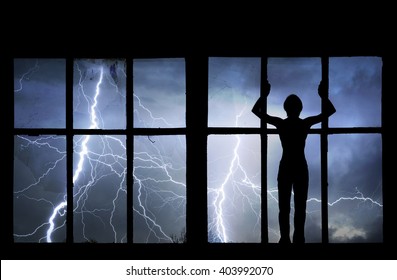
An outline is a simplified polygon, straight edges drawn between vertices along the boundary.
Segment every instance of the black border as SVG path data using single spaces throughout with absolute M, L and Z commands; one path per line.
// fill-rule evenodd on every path
M 129 31 L 130 37 L 124 41 L 106 36 L 98 32 L 73 34 L 66 28 L 62 28 L 55 34 L 47 28 L 34 35 L 34 40 L 18 36 L 3 37 L 1 57 L 0 74 L 4 95 L 1 104 L 1 130 L 5 132 L 1 140 L 5 165 L 2 174 L 3 179 L 1 195 L 1 217 L 4 224 L 1 228 L 1 259 L 154 259 L 276 259 L 396 259 L 395 251 L 394 222 L 396 213 L 394 208 L 395 184 L 390 184 L 392 178 L 391 167 L 395 158 L 392 133 L 392 110 L 389 106 L 394 100 L 391 86 L 395 72 L 395 60 L 390 35 L 386 30 L 375 30 L 364 28 L 362 34 L 357 28 L 353 34 L 348 29 L 344 31 L 296 34 L 294 30 L 286 33 L 278 32 L 274 36 L 261 32 L 238 32 L 242 29 L 230 30 L 228 34 L 198 29 L 184 34 L 183 29 L 176 33 L 174 29 L 154 32 L 144 31 L 134 27 Z M 12 192 L 8 182 L 12 181 L 12 150 L 5 147 L 13 145 L 13 99 L 8 93 L 13 91 L 13 58 L 36 57 L 61 58 L 71 59 L 76 57 L 129 58 L 184 57 L 188 60 L 199 62 L 201 58 L 211 56 L 251 56 L 255 57 L 280 56 L 288 57 L 311 56 L 379 56 L 383 58 L 382 120 L 383 144 L 384 242 L 373 244 L 311 244 L 283 246 L 279 244 L 210 244 L 206 243 L 190 244 L 32 244 L 14 243 L 12 239 L 12 214 L 10 207 Z M 194 131 L 187 131 L 187 137 L 193 136 Z M 196 215 L 198 224 L 205 222 Z M 114 30 L 108 28 L 105 33 L 111 34 Z M 192 108 L 192 112 L 202 115 L 206 112 L 195 112 Z M 194 80 L 190 83 L 203 84 Z M 197 160 L 204 162 L 205 157 Z M 197 76 L 198 80 L 205 78 Z M 114 36 L 120 38 L 118 33 Z M 201 124 L 197 124 L 200 130 Z

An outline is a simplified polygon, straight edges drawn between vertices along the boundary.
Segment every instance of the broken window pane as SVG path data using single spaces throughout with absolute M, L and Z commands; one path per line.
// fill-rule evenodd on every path
M 126 126 L 126 83 L 125 60 L 97 59 L 76 59 L 74 65 L 73 95 L 74 117 L 74 128 L 87 129 L 124 129 Z

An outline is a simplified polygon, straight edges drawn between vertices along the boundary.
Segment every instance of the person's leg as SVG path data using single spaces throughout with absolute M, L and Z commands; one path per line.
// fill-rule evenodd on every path
M 304 230 L 306 215 L 306 206 L 308 194 L 308 176 L 307 171 L 303 170 L 301 175 L 295 183 L 293 187 L 294 193 L 294 205 L 295 209 L 294 218 L 294 228 L 293 243 L 305 243 Z
M 279 211 L 279 221 L 280 233 L 281 237 L 279 243 L 291 243 L 290 238 L 290 218 L 289 220 L 290 212 L 290 203 L 292 187 L 292 184 L 285 180 L 279 179 L 278 186 Z

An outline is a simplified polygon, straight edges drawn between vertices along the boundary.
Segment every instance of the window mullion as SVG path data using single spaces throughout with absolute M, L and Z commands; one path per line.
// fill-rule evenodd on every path
M 385 137 L 390 135 L 390 119 L 387 118 L 387 113 L 391 113 L 387 108 L 386 104 L 393 104 L 390 97 L 386 93 L 390 87 L 392 79 L 394 79 L 394 74 L 392 78 L 393 71 L 391 71 L 391 67 L 393 67 L 390 61 L 385 59 L 385 57 L 382 57 L 382 78 L 381 101 L 381 115 L 382 159 L 382 166 L 385 167 L 388 165 L 386 163 L 392 162 L 393 158 L 392 153 L 385 153 L 391 145 L 389 139 L 394 139 L 390 137 L 388 138 Z M 383 215 L 383 242 L 389 244 L 396 243 L 394 235 L 394 217 L 389 215 L 389 205 L 393 205 L 393 203 L 389 204 L 395 197 L 391 191 L 389 184 L 383 184 L 382 187 Z M 382 168 L 382 182 L 389 182 L 389 169 L 385 168 Z
M 10 202 L 10 206 L 6 203 L 2 203 L 3 213 L 8 213 L 10 210 L 15 211 L 14 208 L 13 191 L 14 185 L 13 167 L 14 161 L 14 139 L 15 135 L 14 122 L 14 110 L 15 106 L 14 91 L 14 60 L 10 58 L 3 62 L 5 62 L 9 68 L 9 70 L 5 76 L 6 86 L 5 103 L 7 107 L 7 110 L 2 110 L 2 114 L 3 116 L 2 120 L 6 123 L 8 131 L 14 133 L 8 133 L 6 139 L 5 147 L 7 147 L 4 152 L 6 153 L 5 158 L 10 160 L 6 164 L 6 168 L 4 174 L 6 177 L 6 182 L 9 182 L 8 186 L 5 191 L 7 193 L 3 193 L 5 198 L 12 198 L 10 199 L 6 199 Z M 13 236 L 14 224 L 14 215 L 3 215 L 7 217 L 6 218 L 5 225 L 2 230 L 9 229 L 11 234 L 7 234 L 7 242 L 9 236 L 11 244 L 14 240 Z
M 66 225 L 67 229 L 66 236 L 66 243 L 73 243 L 74 240 L 73 235 L 74 232 L 73 227 L 73 186 L 74 188 L 73 179 L 73 139 L 74 135 L 73 128 L 73 69 L 74 63 L 73 58 L 67 58 L 66 63 L 66 147 L 67 157 L 66 178 L 67 182 L 66 186 L 67 198 L 67 204 Z
M 186 59 L 186 149 L 187 152 L 186 157 L 186 183 L 187 187 L 186 196 L 187 194 L 186 224 L 187 242 L 192 245 L 202 249 L 208 242 L 208 230 L 207 185 L 207 136 L 208 114 L 208 57 L 204 56 L 188 56 Z
M 127 170 L 126 179 L 127 203 L 127 243 L 133 243 L 133 166 L 134 144 L 133 121 L 134 123 L 133 114 L 133 59 L 127 59 L 126 62 L 126 116 L 127 135 L 126 136 Z
M 328 153 L 328 118 L 324 118 L 321 125 L 321 138 L 320 142 L 321 156 L 321 203 L 322 225 L 322 243 L 329 243 L 328 224 Z M 324 85 L 327 90 L 327 97 L 328 99 L 329 79 L 329 57 L 321 57 L 322 71 L 322 81 Z M 322 107 L 322 113 L 324 113 L 326 109 L 324 100 L 322 100 L 321 109 Z
M 261 189 L 261 237 L 262 243 L 268 243 L 268 214 L 267 191 L 267 140 L 267 125 L 266 120 L 262 119 L 260 124 L 261 128 Z M 261 73 L 260 94 L 262 98 L 267 98 L 265 90 L 265 83 L 267 83 L 267 71 L 268 57 L 261 57 Z M 264 102 L 265 106 L 264 111 L 267 112 L 267 102 Z

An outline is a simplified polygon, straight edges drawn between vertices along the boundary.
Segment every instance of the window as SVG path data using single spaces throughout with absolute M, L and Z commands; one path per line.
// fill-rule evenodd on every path
M 66 238 L 65 224 L 66 220 L 64 203 L 66 198 L 66 135 L 57 135 L 53 133 L 47 133 L 37 136 L 33 134 L 39 134 L 37 130 L 55 128 L 63 130 L 66 126 L 65 104 L 66 100 L 66 80 L 65 71 L 66 61 L 62 59 L 14 59 L 14 99 L 15 105 L 14 126 L 18 129 L 27 129 L 32 132 L 32 136 L 18 132 L 14 134 L 14 216 L 14 242 L 64 242 Z M 55 231 L 55 235 L 48 237 L 47 231 Z M 54 220 L 55 215 L 59 217 Z
M 66 69 L 65 60 L 43 59 L 16 59 L 14 65 L 15 128 L 29 128 L 22 131 L 28 135 L 16 133 L 14 144 L 14 237 L 16 242 L 66 242 L 66 225 L 73 230 L 73 242 L 104 243 L 123 243 L 133 236 L 133 243 L 179 242 L 186 228 L 186 147 L 184 134 L 185 94 L 184 59 L 137 59 L 129 62 L 133 67 L 132 75 L 127 75 L 127 61 L 118 59 L 73 59 L 73 69 Z M 67 84 L 73 82 L 73 106 L 66 112 L 66 99 L 70 97 L 71 92 L 66 93 Z M 127 114 L 127 100 L 133 100 L 133 114 Z M 68 173 L 66 163 L 71 158 L 73 162 L 72 172 Z M 66 71 L 73 71 L 73 79 L 66 81 Z M 133 84 L 133 91 L 128 91 L 131 97 L 127 98 L 127 83 Z M 67 113 L 73 121 L 71 128 L 66 123 Z M 161 130 L 180 127 L 179 133 Z M 67 141 L 72 141 L 72 149 L 67 151 Z M 133 152 L 128 156 L 127 147 L 133 148 Z M 67 211 L 73 212 L 72 217 L 66 215 Z M 73 220 L 73 227 L 66 219 Z M 128 212 L 135 213 L 130 218 Z M 127 180 L 129 172 L 132 179 Z M 128 190 L 133 180 L 133 187 Z
M 127 234 L 126 211 L 126 136 L 109 134 L 114 129 L 125 130 L 126 126 L 126 90 L 125 61 L 121 60 L 87 59 L 75 59 L 73 70 L 73 128 L 87 129 L 86 133 L 73 136 L 73 227 L 73 236 L 74 242 L 99 242 L 114 243 L 126 242 Z M 105 133 L 100 131 L 108 129 Z
M 384 242 L 383 176 L 382 57 L 205 57 L 189 58 L 137 58 L 103 59 L 70 58 L 62 59 L 13 59 L 14 75 L 13 165 L 13 242 L 98 243 L 211 243 L 244 243 L 265 244 L 278 242 L 277 168 L 282 152 L 276 128 L 260 122 L 250 111 L 261 92 L 261 83 L 267 79 L 272 87 L 267 103 L 267 112 L 285 118 L 282 104 L 287 94 L 296 93 L 302 98 L 304 106 L 301 117 L 320 113 L 322 104 L 317 94 L 318 83 L 322 80 L 329 82 L 329 95 L 338 112 L 327 121 L 311 128 L 306 144 L 306 153 L 310 174 L 309 198 L 307 204 L 306 234 L 308 243 Z
M 316 91 L 321 80 L 321 58 L 315 57 L 302 57 L 300 58 L 269 58 L 267 68 L 268 80 L 271 85 L 271 92 L 268 97 L 268 113 L 271 115 L 286 118 L 286 113 L 283 108 L 284 101 L 289 94 L 297 94 L 303 102 L 303 108 L 300 117 L 303 118 L 313 115 L 318 115 L 321 111 L 321 99 Z M 317 202 L 321 199 L 321 182 L 320 137 L 316 134 L 309 134 L 306 141 L 305 152 L 309 170 L 309 189 L 306 220 L 305 227 L 305 238 L 307 243 L 321 242 L 321 203 Z M 277 243 L 279 241 L 278 204 L 277 173 L 282 152 L 281 144 L 277 133 L 268 136 L 268 152 L 267 163 L 268 177 L 267 184 L 268 190 L 269 228 L 269 242 Z M 293 218 L 294 212 L 293 196 L 291 202 L 290 231 L 292 236 L 294 228 Z M 274 127 L 268 124 L 267 128 L 274 131 Z M 312 127 L 320 127 L 320 123 Z
M 381 119 L 382 65 L 382 59 L 378 57 L 336 57 L 329 60 L 330 94 L 336 105 L 341 108 L 329 122 L 331 128 L 334 133 L 329 136 L 328 176 L 329 180 L 329 234 L 330 242 L 383 242 L 383 210 L 382 149 Z
M 251 112 L 252 106 L 259 94 L 260 84 L 261 62 L 260 58 L 230 58 L 210 57 L 209 61 L 208 102 L 208 126 L 212 127 L 225 128 L 225 134 L 211 134 L 208 138 L 208 242 L 261 242 L 261 171 L 260 139 L 259 135 L 228 134 L 228 127 L 240 128 L 245 127 L 259 127 L 259 121 Z
M 309 191 L 305 229 L 306 243 L 333 242 L 382 242 L 383 207 L 382 202 L 382 154 L 380 129 L 381 103 L 381 59 L 376 57 L 330 58 L 329 65 L 329 78 L 326 72 L 322 74 L 324 61 L 320 58 L 302 58 L 268 58 L 267 64 L 262 65 L 262 71 L 266 71 L 268 80 L 271 85 L 271 93 L 267 100 L 267 110 L 270 115 L 286 117 L 282 106 L 285 99 L 290 93 L 299 94 L 304 106 L 301 116 L 303 118 L 321 113 L 321 100 L 317 92 L 320 81 L 327 75 L 330 85 L 330 97 L 337 109 L 337 113 L 328 120 L 332 128 L 319 124 L 313 126 L 306 142 L 305 152 L 309 167 Z M 267 194 L 261 196 L 261 166 L 266 164 L 260 159 L 261 144 L 260 131 L 256 129 L 258 122 L 250 111 L 260 93 L 261 62 L 260 58 L 209 58 L 209 113 L 208 126 L 219 128 L 208 136 L 208 242 L 261 242 L 261 234 L 271 243 L 277 243 L 279 239 L 277 173 L 282 151 L 277 130 L 267 124 L 267 138 L 262 138 L 267 144 L 261 156 L 267 159 L 267 174 L 262 171 L 262 176 L 266 175 Z M 293 221 L 294 207 L 292 198 L 291 203 L 291 236 L 293 231 Z M 261 212 L 261 199 L 267 198 L 267 210 Z M 261 230 L 261 218 L 267 214 L 267 227 Z M 239 128 L 239 130 L 228 129 L 231 127 Z M 327 191 L 327 179 L 330 183 Z M 329 159 L 327 164 L 322 159 Z
M 133 216 L 134 242 L 141 243 L 183 242 L 186 229 L 186 142 L 184 133 L 186 104 L 185 63 L 184 59 L 173 58 L 171 59 L 135 59 L 133 64 L 134 90 L 134 127 L 141 128 L 142 133 L 134 136 L 133 175 Z M 177 129 L 178 133 L 166 131 L 170 129 Z M 151 133 L 145 135 L 147 131 Z

